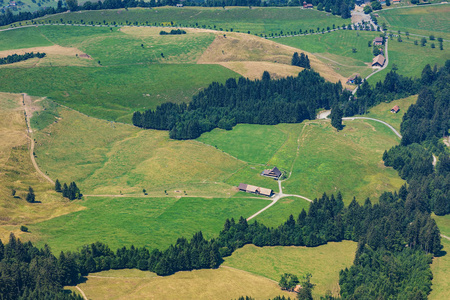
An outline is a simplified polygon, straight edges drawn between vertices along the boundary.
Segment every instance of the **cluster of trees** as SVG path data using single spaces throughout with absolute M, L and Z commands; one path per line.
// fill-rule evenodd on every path
M 300 55 L 300 57 L 296 51 L 293 55 L 291 62 L 291 65 L 301 67 L 306 69 L 310 69 L 311 68 L 310 63 L 308 56 L 309 55 L 306 55 L 302 52 Z
M 414 205 L 420 207 L 422 211 L 428 212 L 432 211 L 439 215 L 444 215 L 450 213 L 450 156 L 448 150 L 440 140 L 444 136 L 448 136 L 450 128 L 450 104 L 448 100 L 450 96 L 450 60 L 448 60 L 442 68 L 432 70 L 428 64 L 424 69 L 420 80 L 423 86 L 419 94 L 416 104 L 411 105 L 403 118 L 401 129 L 402 136 L 401 145 L 392 148 L 384 153 L 383 159 L 386 166 L 390 166 L 399 172 L 400 176 L 410 184 L 410 189 L 415 190 L 416 198 Z M 437 165 L 433 167 L 433 154 L 438 158 Z
M 26 197 L 26 201 L 30 203 L 35 203 L 36 201 L 36 199 L 34 191 L 32 187 L 30 186 Z M 15 191 L 14 193 L 13 197 L 15 195 Z
M 81 199 L 83 195 L 82 194 L 77 186 L 75 182 L 71 182 L 68 186 L 65 182 L 62 187 L 61 184 L 58 179 L 55 182 L 55 191 L 61 193 L 62 193 L 63 197 L 67 198 L 70 200 Z
M 373 251 L 376 257 L 389 255 L 408 266 L 408 273 L 411 278 L 421 278 L 420 286 L 414 281 L 401 281 L 401 287 L 379 291 L 377 295 L 385 295 L 388 299 L 415 287 L 422 291 L 428 291 L 432 280 L 422 273 L 429 272 L 429 267 L 423 265 L 424 260 L 420 258 L 428 253 L 438 254 L 441 249 L 439 230 L 430 215 L 416 207 L 407 206 L 410 199 L 415 197 L 404 185 L 398 193 L 385 192 L 379 199 L 379 204 L 372 205 L 368 198 L 362 206 L 354 198 L 349 206 L 345 207 L 340 193 L 330 197 L 325 194 L 311 204 L 308 213 L 304 210 L 295 218 L 291 215 L 285 223 L 275 228 L 269 228 L 257 222 L 249 223 L 242 217 L 237 221 L 227 219 L 222 230 L 217 238 L 206 240 L 200 231 L 189 240 L 180 237 L 176 243 L 163 251 L 156 249 L 150 252 L 147 248 L 126 247 L 120 248 L 115 252 L 111 251 L 108 246 L 99 242 L 84 246 L 77 252 L 61 252 L 57 259 L 46 246 L 40 250 L 34 247 L 30 242 L 23 244 L 12 235 L 7 245 L 0 244 L 0 295 L 5 299 L 17 299 L 28 293 L 42 292 L 58 294 L 62 286 L 76 284 L 81 277 L 93 272 L 112 269 L 135 268 L 152 271 L 160 275 L 169 275 L 179 271 L 210 268 L 217 268 L 225 257 L 246 244 L 253 244 L 257 246 L 318 246 L 331 241 L 353 240 L 359 242 L 358 252 Z M 392 285 L 398 281 L 380 275 L 392 271 L 399 263 L 385 264 L 382 268 L 374 266 L 366 269 L 361 255 L 361 266 L 357 263 L 353 266 L 364 276 L 378 274 L 385 283 Z M 343 275 L 349 272 L 354 275 L 353 267 L 341 274 L 341 282 L 348 294 L 362 290 L 365 283 L 351 276 Z M 411 255 L 416 255 L 418 259 L 410 260 Z
M 175 35 L 186 34 L 186 31 L 185 30 L 177 29 L 176 30 L 172 30 L 169 32 L 164 31 L 160 31 L 159 35 Z
M 33 53 L 35 52 L 27 53 L 21 55 L 17 54 L 9 55 L 3 58 L 0 58 L 0 65 L 6 64 L 10 64 L 26 60 L 36 57 L 38 58 L 42 58 L 46 56 L 46 53 L 39 53 L 41 52 Z
M 340 102 L 347 102 L 351 92 L 343 90 L 341 84 L 327 82 L 316 72 L 305 69 L 295 77 L 289 77 L 275 80 L 271 80 L 269 73 L 265 71 L 261 80 L 251 80 L 241 77 L 237 81 L 233 78 L 228 79 L 224 85 L 215 82 L 195 96 L 189 104 L 164 103 L 153 110 L 148 110 L 144 112 L 134 112 L 132 120 L 134 125 L 139 127 L 170 131 L 170 137 L 174 139 L 195 139 L 203 133 L 218 127 L 229 130 L 238 123 L 272 125 L 280 123 L 297 123 L 307 119 L 315 119 L 317 109 L 322 108 L 328 109 Z

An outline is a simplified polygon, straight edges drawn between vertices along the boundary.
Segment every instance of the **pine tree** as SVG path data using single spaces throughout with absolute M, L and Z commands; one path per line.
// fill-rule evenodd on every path
M 65 183 L 64 182 L 63 187 L 62 191 L 63 197 L 68 198 L 69 194 L 69 190 L 67 184 Z
M 58 192 L 62 192 L 61 187 L 61 185 L 58 179 L 56 179 L 55 184 L 55 191 Z
M 342 121 L 343 113 L 341 109 L 337 106 L 334 108 L 333 108 L 330 116 L 331 118 L 331 125 L 337 129 L 337 130 L 341 130 L 343 128 Z
M 33 188 L 30 185 L 29 190 L 29 191 L 26 197 L 26 201 L 30 203 L 34 203 L 35 201 L 35 196 Z

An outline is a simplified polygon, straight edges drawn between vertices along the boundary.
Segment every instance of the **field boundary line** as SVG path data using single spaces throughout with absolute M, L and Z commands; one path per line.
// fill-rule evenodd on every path
M 243 272 L 256 276 L 269 280 L 274 283 L 278 284 L 278 282 L 274 280 L 267 277 L 263 276 L 262 275 L 247 271 L 233 267 L 229 266 L 222 265 L 218 268 L 226 268 Z

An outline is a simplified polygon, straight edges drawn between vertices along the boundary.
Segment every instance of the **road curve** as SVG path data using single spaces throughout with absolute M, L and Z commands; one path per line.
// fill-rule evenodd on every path
M 31 108 L 30 106 L 31 102 L 31 98 L 26 94 L 24 92 L 23 97 L 23 103 L 25 114 L 27 129 L 28 136 L 31 142 L 30 151 L 30 158 L 35 169 L 38 174 L 40 175 L 49 182 L 54 185 L 55 183 L 50 177 L 40 170 L 40 169 L 36 162 L 34 154 L 35 143 L 34 139 L 32 135 L 32 131 L 30 121 L 32 114 Z
M 390 128 L 400 139 L 402 138 L 401 134 L 393 127 L 389 124 L 384 121 L 377 119 L 365 117 L 344 117 L 343 120 L 351 120 L 360 119 L 367 120 L 371 120 L 382 123 L 383 124 Z
M 76 287 L 81 294 L 84 299 L 84 300 L 88 300 L 88 299 L 85 294 L 82 290 L 82 289 L 77 286 Z

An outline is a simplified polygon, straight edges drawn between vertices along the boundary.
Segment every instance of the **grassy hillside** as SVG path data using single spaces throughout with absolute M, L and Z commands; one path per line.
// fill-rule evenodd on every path
M 174 7 L 159 7 L 151 9 L 144 9 L 140 8 L 96 11 L 86 11 L 46 17 L 40 20 L 44 22 L 50 21 L 57 22 L 62 18 L 64 22 L 81 23 L 82 20 L 86 25 L 90 23 L 99 24 L 116 22 L 116 24 L 124 24 L 128 23 L 138 25 L 157 25 L 164 24 L 185 27 L 194 27 L 216 29 L 231 30 L 254 34 L 267 34 L 303 30 L 332 27 L 333 24 L 340 25 L 346 22 L 339 17 L 331 15 L 315 10 L 304 10 L 300 7 L 284 7 L 280 8 L 274 7 L 251 7 L 227 7 L 224 9 L 221 7 L 213 8 L 191 7 L 176 8 Z
M 280 225 L 285 223 L 288 218 L 291 214 L 296 218 L 304 208 L 307 213 L 309 208 L 310 203 L 302 199 L 295 197 L 287 197 L 279 200 L 276 204 L 253 219 L 269 227 L 276 227 Z
M 89 276 L 86 282 L 78 285 L 85 293 L 89 299 L 162 299 L 214 299 L 223 300 L 236 299 L 243 295 L 247 295 L 257 299 L 268 299 L 280 295 L 289 296 L 294 299 L 295 294 L 282 291 L 276 283 L 266 278 L 243 271 L 229 268 L 222 267 L 215 270 L 196 270 L 189 272 L 179 272 L 171 276 L 163 277 L 152 277 L 152 273 L 148 272 L 129 270 L 111 271 L 96 273 Z
M 164 189 L 171 195 L 179 195 L 175 191 L 185 191 L 190 195 L 219 195 L 227 197 L 234 193 L 228 185 L 221 183 L 245 164 L 211 147 L 195 141 L 182 141 L 170 140 L 166 131 L 144 130 L 128 125 L 109 122 L 88 117 L 74 111 L 61 108 L 56 109 L 59 119 L 53 118 L 53 123 L 36 133 L 37 146 L 35 150 L 38 164 L 53 178 L 58 178 L 64 182 L 77 181 L 84 194 L 117 195 L 122 194 L 142 194 L 142 189 L 146 188 L 150 196 L 164 196 Z M 38 115 L 35 122 L 48 122 L 48 116 Z
M 98 241 L 106 243 L 114 250 L 123 246 L 145 246 L 151 248 L 165 249 L 180 237 L 190 238 L 195 232 L 202 231 L 206 238 L 211 238 L 217 235 L 222 229 L 226 219 L 233 217 L 238 220 L 240 216 L 247 217 L 270 203 L 266 199 L 224 198 L 166 197 L 162 198 L 146 197 L 135 198 L 125 197 L 87 197 L 84 201 L 79 202 L 87 209 L 30 226 L 34 239 L 39 247 L 46 243 L 57 253 L 61 250 L 74 250 L 85 244 Z
M 373 40 L 380 33 L 374 32 L 357 31 L 341 30 L 318 35 L 313 35 L 293 37 L 289 37 L 276 39 L 277 42 L 304 50 L 314 54 L 325 63 L 329 65 L 338 73 L 347 77 L 358 72 L 361 76 L 367 76 L 373 70 L 366 65 L 371 62 L 373 57 L 372 51 L 372 47 L 368 47 L 368 42 Z M 356 47 L 356 54 L 351 50 Z
M 8 238 L 10 232 L 14 232 L 18 236 L 25 238 L 28 234 L 19 231 L 20 225 L 27 225 L 34 222 L 41 221 L 82 209 L 78 204 L 70 203 L 52 191 L 52 186 L 37 174 L 31 162 L 29 148 L 29 141 L 26 132 L 26 127 L 22 105 L 22 95 L 0 93 L 0 210 L 0 238 L 5 242 Z M 30 186 L 34 189 L 38 203 L 31 204 L 25 201 L 26 195 Z M 17 190 L 14 198 L 11 193 L 12 189 Z
M 379 119 L 384 121 L 393 126 L 396 130 L 400 132 L 400 127 L 402 120 L 403 116 L 406 112 L 411 104 L 414 104 L 417 100 L 418 95 L 414 95 L 409 97 L 392 101 L 389 103 L 382 103 L 370 109 L 368 113 L 363 116 Z M 399 105 L 400 110 L 398 113 L 394 114 L 389 111 L 396 105 Z
M 431 269 L 433 273 L 433 280 L 432 291 L 429 296 L 429 299 L 447 299 L 450 295 L 450 277 L 448 276 L 448 272 L 450 269 L 450 241 L 442 236 L 441 241 L 444 247 L 442 251 L 442 256 L 437 257 L 433 258 L 433 262 L 431 266 Z M 433 216 L 439 228 L 441 233 L 449 237 L 450 237 L 450 215 L 443 216 L 439 216 L 433 215 Z
M 39 29 L 36 27 L 30 27 L 28 28 L 24 28 L 5 31 L 0 33 L 0 51 L 12 49 L 17 49 L 34 47 L 45 46 L 50 46 L 54 44 L 49 41 L 43 36 L 40 33 Z
M 450 39 L 450 5 L 445 4 L 443 5 L 423 6 L 407 8 L 384 10 L 378 12 L 379 16 L 378 20 L 381 25 L 384 21 L 388 25 L 389 29 L 395 31 L 401 30 L 403 32 L 408 31 L 412 33 L 428 36 L 433 34 L 437 37 L 442 37 L 445 39 Z
M 325 245 L 313 248 L 301 247 L 257 247 L 253 245 L 247 245 L 233 253 L 233 255 L 225 259 L 224 265 L 247 271 L 251 273 L 267 277 L 274 280 L 279 281 L 282 273 L 291 273 L 296 274 L 300 278 L 308 273 L 312 274 L 312 283 L 317 285 L 312 294 L 316 296 L 324 296 L 328 289 L 337 297 L 339 290 L 338 279 L 340 270 L 352 265 L 356 248 L 356 243 L 347 241 L 337 243 L 329 243 Z

